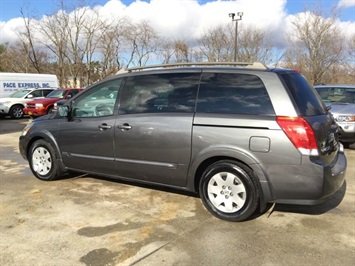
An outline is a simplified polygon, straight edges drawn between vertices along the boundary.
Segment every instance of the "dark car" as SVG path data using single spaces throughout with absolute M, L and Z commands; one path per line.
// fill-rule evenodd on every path
M 317 204 L 338 190 L 343 184 L 347 163 L 343 148 L 337 137 L 338 126 L 315 90 L 302 75 L 292 70 L 268 68 L 259 64 L 221 63 L 190 63 L 130 69 L 93 85 L 69 100 L 51 115 L 38 118 L 24 128 L 19 141 L 21 155 L 27 160 L 34 175 L 41 180 L 54 180 L 62 177 L 69 171 L 88 173 L 126 180 L 165 186 L 198 193 L 208 211 L 220 219 L 231 221 L 247 220 L 256 210 L 263 211 L 267 203 Z

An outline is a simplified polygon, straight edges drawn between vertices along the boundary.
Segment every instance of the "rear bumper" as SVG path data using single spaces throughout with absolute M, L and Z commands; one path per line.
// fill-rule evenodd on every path
M 288 204 L 311 205 L 315 205 L 320 203 L 340 189 L 344 183 L 347 165 L 347 160 L 345 155 L 343 152 L 339 152 L 335 163 L 331 165 L 325 165 L 318 162 L 312 162 L 304 158 L 304 162 L 300 165 L 287 166 L 279 165 L 277 169 L 273 167 L 267 170 L 270 175 L 269 185 L 273 192 L 268 194 L 272 196 L 265 200 L 271 202 Z

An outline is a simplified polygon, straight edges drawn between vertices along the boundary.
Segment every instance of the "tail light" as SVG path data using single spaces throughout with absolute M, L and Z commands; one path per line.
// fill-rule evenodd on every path
M 276 117 L 276 121 L 294 145 L 300 152 L 303 155 L 319 156 L 318 149 L 317 142 L 312 128 L 309 124 L 304 118 L 300 117 Z

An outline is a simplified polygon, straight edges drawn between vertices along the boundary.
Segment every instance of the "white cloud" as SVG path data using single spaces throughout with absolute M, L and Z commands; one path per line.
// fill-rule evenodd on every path
M 197 0 L 152 0 L 148 2 L 137 0 L 129 5 L 123 4 L 127 1 L 119 0 L 109 0 L 105 5 L 93 7 L 99 11 L 100 17 L 107 19 L 116 19 L 122 17 L 129 17 L 134 23 L 143 20 L 148 20 L 157 31 L 159 35 L 176 39 L 183 39 L 187 40 L 197 38 L 206 31 L 217 26 L 232 23 L 229 13 L 244 12 L 243 19 L 239 23 L 240 27 L 252 24 L 269 32 L 277 43 L 282 43 L 282 39 L 285 32 L 289 31 L 288 23 L 290 16 L 286 10 L 286 0 L 218 0 L 201 3 Z M 0 22 L 0 42 L 13 42 L 17 37 L 16 32 L 23 27 L 23 22 L 22 17 L 5 22 Z M 339 22 L 339 24 L 347 34 L 353 34 L 355 27 L 355 21 Z M 355 0 L 340 0 L 339 5 L 349 6 L 354 5 Z
M 22 29 L 24 27 L 24 23 L 23 18 L 15 18 L 5 22 L 0 22 L 0 33 L 1 31 L 0 38 L 0 43 L 4 43 L 8 42 L 10 43 L 14 42 L 18 39 L 18 35 L 17 34 L 21 28 Z
M 254 0 L 244 0 L 224 1 L 220 0 L 208 2 L 204 4 L 199 4 L 197 0 L 151 0 L 150 3 L 139 1 L 134 1 L 130 6 L 125 6 L 118 0 L 110 0 L 107 4 L 100 9 L 100 13 L 105 14 L 124 15 L 136 22 L 140 20 L 148 20 L 160 34 L 168 37 L 185 38 L 198 37 L 205 31 L 216 26 L 231 23 L 231 20 L 228 15 L 230 13 L 244 12 L 244 16 L 240 23 L 253 24 L 265 29 L 274 30 L 279 29 L 283 22 L 286 16 L 285 9 L 286 0 L 270 0 L 266 1 Z
M 355 0 L 340 0 L 338 4 L 338 7 L 346 7 L 344 8 L 355 6 Z

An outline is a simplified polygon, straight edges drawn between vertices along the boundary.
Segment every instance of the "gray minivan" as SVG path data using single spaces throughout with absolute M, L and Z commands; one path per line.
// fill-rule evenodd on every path
M 53 180 L 62 177 L 69 171 L 88 173 L 181 189 L 198 193 L 205 207 L 218 218 L 230 221 L 241 221 L 247 219 L 257 210 L 262 211 L 268 203 L 316 204 L 339 189 L 343 184 L 347 163 L 343 148 L 338 139 L 338 127 L 317 93 L 302 75 L 292 70 L 272 69 L 258 65 L 229 63 L 207 64 L 190 63 L 130 69 L 95 84 L 59 107 L 58 112 L 36 119 L 25 127 L 20 138 L 20 153 L 27 160 L 34 175 L 41 180 Z

